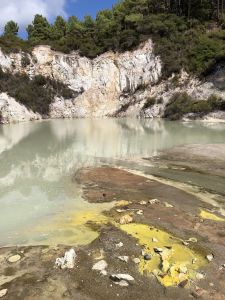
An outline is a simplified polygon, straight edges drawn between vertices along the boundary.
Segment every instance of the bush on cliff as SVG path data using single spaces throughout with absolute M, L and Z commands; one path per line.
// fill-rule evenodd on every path
M 28 108 L 43 115 L 47 115 L 49 112 L 49 106 L 54 100 L 55 96 L 62 97 L 66 99 L 74 97 L 74 92 L 65 85 L 57 81 L 44 77 L 40 75 L 34 77 L 32 80 L 26 75 L 17 74 L 13 75 L 10 73 L 3 72 L 0 68 L 0 92 L 6 92 L 10 96 L 16 99 L 19 103 L 23 104 Z
M 178 120 L 182 118 L 185 114 L 192 113 L 197 114 L 198 117 L 202 117 L 207 114 L 213 111 L 217 110 L 221 110 L 225 111 L 225 100 L 216 96 L 212 95 L 206 100 L 195 100 L 190 97 L 187 93 L 175 93 L 171 98 L 166 106 L 164 114 L 164 118 L 167 118 L 171 120 Z

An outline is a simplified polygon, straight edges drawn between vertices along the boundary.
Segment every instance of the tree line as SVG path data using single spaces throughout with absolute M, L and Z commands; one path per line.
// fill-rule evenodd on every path
M 202 45 L 207 47 L 206 55 L 210 56 L 203 59 L 210 60 L 212 55 L 210 51 L 213 46 L 207 35 L 203 36 L 207 31 L 207 27 L 210 22 L 218 25 L 215 26 L 224 26 L 224 17 L 225 5 L 224 0 L 121 0 L 112 9 L 99 11 L 95 19 L 90 16 L 86 16 L 83 20 L 79 20 L 76 16 L 72 16 L 67 20 L 60 16 L 56 18 L 53 24 L 50 24 L 44 16 L 40 15 L 35 16 L 32 23 L 27 26 L 27 32 L 28 36 L 27 40 L 21 40 L 18 36 L 19 26 L 13 21 L 8 22 L 5 26 L 3 35 L 0 40 L 0 47 L 7 48 L 16 50 L 21 47 L 26 48 L 41 44 L 49 44 L 53 49 L 67 53 L 77 50 L 83 55 L 93 58 L 102 53 L 109 50 L 118 51 L 122 51 L 133 48 L 143 41 L 150 37 L 157 43 L 156 52 L 163 57 L 169 74 L 176 69 L 174 61 L 180 60 L 179 68 L 183 65 L 187 64 L 187 60 L 193 61 L 194 68 L 202 69 L 202 61 L 200 65 L 192 58 L 196 55 L 194 47 L 200 42 Z M 218 35 L 214 44 L 219 43 Z M 217 49 L 221 50 L 221 45 L 219 44 Z M 198 41 L 199 37 L 203 40 Z

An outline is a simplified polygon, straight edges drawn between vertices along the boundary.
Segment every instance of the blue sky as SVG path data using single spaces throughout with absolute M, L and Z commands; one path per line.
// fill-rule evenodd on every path
M 20 35 L 25 37 L 25 29 L 27 25 L 31 23 L 35 14 L 40 14 L 46 17 L 50 22 L 54 21 L 54 20 L 57 15 L 61 15 L 67 18 L 72 15 L 74 15 L 81 19 L 86 15 L 90 15 L 95 17 L 97 12 L 102 9 L 110 8 L 119 0 L 0 0 L 0 32 L 2 32 L 5 24 L 9 21 L 12 20 L 16 21 L 20 27 Z
M 83 18 L 83 16 L 88 15 L 92 15 L 94 18 L 95 16 L 97 11 L 101 10 L 102 9 L 110 8 L 117 2 L 119 1 L 115 0 L 78 0 L 76 1 L 72 0 L 68 0 L 66 6 L 66 12 L 70 15 L 75 15 L 79 17 L 79 18 Z

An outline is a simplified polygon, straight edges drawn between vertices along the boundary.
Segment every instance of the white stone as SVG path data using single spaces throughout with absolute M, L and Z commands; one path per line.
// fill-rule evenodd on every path
M 123 247 L 124 244 L 122 242 L 118 242 L 120 243 L 116 244 L 116 248 L 120 248 Z
M 112 274 L 111 277 L 114 278 L 115 278 L 119 280 L 134 281 L 134 279 L 131 275 L 127 274 Z
M 210 254 L 206 256 L 207 260 L 210 262 L 213 260 L 214 256 L 213 254 Z
M 135 264 L 140 264 L 141 260 L 138 258 L 134 258 L 133 261 Z
M 1 290 L 0 291 L 0 298 L 4 297 L 8 292 L 8 290 L 7 289 L 3 289 Z
M 8 262 L 13 263 L 14 263 L 18 262 L 21 258 L 21 256 L 17 254 L 18 255 L 14 255 L 8 258 Z
M 73 269 L 75 265 L 75 260 L 77 255 L 76 254 L 74 249 L 70 249 L 69 251 L 65 252 L 65 253 L 64 257 L 58 258 L 56 260 L 55 264 L 62 269 Z
M 129 261 L 129 257 L 127 256 L 118 256 L 118 259 L 127 263 Z
M 93 265 L 92 270 L 101 271 L 105 270 L 108 266 L 107 262 L 104 260 L 102 260 L 98 262 Z

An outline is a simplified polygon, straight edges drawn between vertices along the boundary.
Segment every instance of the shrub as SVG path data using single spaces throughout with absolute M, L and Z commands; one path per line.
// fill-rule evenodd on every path
M 36 76 L 32 79 L 31 79 L 26 75 L 17 74 L 13 75 L 9 73 L 5 73 L 0 68 L 0 91 L 8 93 L 12 97 L 22 104 L 24 104 L 28 108 L 43 115 L 47 115 L 49 112 L 49 106 L 54 100 L 55 96 L 62 97 L 66 98 L 66 99 L 74 97 L 75 93 L 65 85 L 59 82 L 49 78 L 46 78 L 40 75 Z
M 155 105 L 157 101 L 156 98 L 152 97 L 149 97 L 145 103 L 143 107 L 143 109 L 146 109 L 154 105 L 154 103 Z
M 24 69 L 25 68 L 29 65 L 30 65 L 31 62 L 30 61 L 29 57 L 27 53 L 23 54 L 23 55 L 21 59 L 21 65 Z
M 166 107 L 164 114 L 164 117 L 169 119 L 172 120 L 177 120 L 181 119 L 184 115 L 190 113 L 194 113 L 201 117 L 205 115 L 214 110 L 218 109 L 218 107 L 217 103 L 214 97 L 206 100 L 195 100 L 190 97 L 187 93 L 176 93 L 176 94 L 172 96 L 169 102 Z M 225 104 L 224 100 L 219 100 L 222 102 L 218 102 Z

